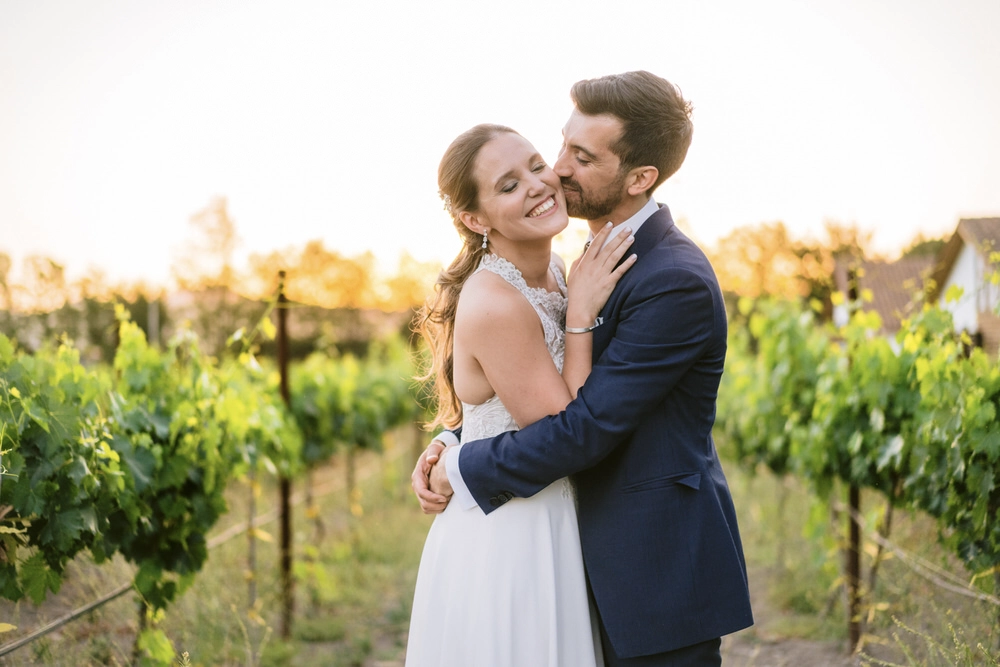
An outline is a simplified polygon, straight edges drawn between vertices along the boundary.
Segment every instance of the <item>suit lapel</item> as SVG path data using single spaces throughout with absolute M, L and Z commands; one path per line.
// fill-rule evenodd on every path
M 616 315 L 618 309 L 612 305 L 620 299 L 621 290 L 627 289 L 626 285 L 631 282 L 629 278 L 631 274 L 637 271 L 641 271 L 640 266 L 645 255 L 659 244 L 674 225 L 669 209 L 664 204 L 643 223 L 635 235 L 635 240 L 629 252 L 620 260 L 619 264 L 632 253 L 637 254 L 637 262 L 629 270 L 618 284 L 602 310 L 601 315 L 609 325 L 595 328 L 593 342 L 593 359 L 595 364 L 609 343 L 617 326 Z
M 674 224 L 669 210 L 666 205 L 662 205 L 659 209 L 642 224 L 635 236 L 635 240 L 632 247 L 622 260 L 630 254 L 638 255 L 637 263 L 641 261 L 644 255 L 660 242 Z

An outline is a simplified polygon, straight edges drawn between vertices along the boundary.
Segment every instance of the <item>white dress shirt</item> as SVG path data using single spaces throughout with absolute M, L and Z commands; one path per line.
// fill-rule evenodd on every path
M 443 431 L 434 438 L 450 446 L 445 459 L 446 470 L 449 482 L 454 490 L 454 495 L 450 502 L 457 503 L 463 510 L 478 506 L 462 477 L 459 464 L 460 451 L 464 444 L 460 444 L 455 434 L 449 431 Z M 630 228 L 633 235 L 637 232 L 644 222 L 658 210 L 659 206 L 651 197 L 640 210 L 624 222 L 614 227 L 606 242 L 626 227 Z M 594 236 L 592 232 L 588 238 L 588 243 Z

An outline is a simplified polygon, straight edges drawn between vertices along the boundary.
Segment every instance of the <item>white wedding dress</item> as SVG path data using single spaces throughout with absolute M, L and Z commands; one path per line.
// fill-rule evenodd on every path
M 598 627 L 589 602 L 578 531 L 574 491 L 568 479 L 558 480 L 530 498 L 514 498 L 486 516 L 478 506 L 464 511 L 453 503 L 434 520 L 426 540 L 417 578 L 406 655 L 406 667 L 598 667 L 603 665 Z M 561 294 L 527 286 L 519 271 L 511 263 L 495 255 L 487 255 L 478 268 L 498 274 L 524 294 L 541 318 L 547 347 L 558 369 L 563 367 L 566 288 L 561 272 L 553 265 Z M 469 442 L 519 428 L 496 395 L 481 405 L 463 405 L 462 442 Z

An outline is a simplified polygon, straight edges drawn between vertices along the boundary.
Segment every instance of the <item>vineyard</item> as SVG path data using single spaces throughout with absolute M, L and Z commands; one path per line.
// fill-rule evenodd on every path
M 263 475 L 282 481 L 305 477 L 338 450 L 378 449 L 387 430 L 416 418 L 417 403 L 410 392 L 413 372 L 406 344 L 396 340 L 376 348 L 363 360 L 317 354 L 294 366 L 286 381 L 275 368 L 259 363 L 239 333 L 232 342 L 243 350 L 235 359 L 222 362 L 202 354 L 193 335 L 181 334 L 162 351 L 148 344 L 141 330 L 120 312 L 119 345 L 111 368 L 85 368 L 68 340 L 30 355 L 17 351 L 7 338 L 0 336 L 0 447 L 3 469 L 0 487 L 0 596 L 13 601 L 28 598 L 37 604 L 60 590 L 68 564 L 86 550 L 97 564 L 119 558 L 135 566 L 134 587 L 143 601 L 134 658 L 149 664 L 171 664 L 176 658 L 170 642 L 153 620 L 194 582 L 208 555 L 207 535 L 227 509 L 225 492 L 233 480 L 250 480 L 254 490 Z M 284 384 L 294 387 L 294 400 L 283 400 Z M 265 317 L 261 332 L 273 335 L 273 326 Z M 347 469 L 348 485 L 354 485 L 354 463 Z
M 718 428 L 730 456 L 751 470 L 763 467 L 779 476 L 794 476 L 806 482 L 820 497 L 829 499 L 833 512 L 847 517 L 845 578 L 849 588 L 851 646 L 856 646 L 863 631 L 862 620 L 873 612 L 870 594 L 881 559 L 887 556 L 894 508 L 922 512 L 936 519 L 939 538 L 973 574 L 971 579 L 934 573 L 934 577 L 984 603 L 1000 629 L 1000 491 L 1000 365 L 962 335 L 956 335 L 948 312 L 926 305 L 904 323 L 902 329 L 892 340 L 878 334 L 879 316 L 853 303 L 850 323 L 839 328 L 819 323 L 815 313 L 793 302 L 743 300 L 738 309 L 747 326 L 734 328 L 720 399 Z M 866 585 L 861 578 L 859 532 L 865 520 L 860 505 L 861 489 L 882 496 L 885 505 L 874 536 L 877 544 Z M 847 499 L 837 498 L 837 490 L 846 490 Z
M 385 589 L 394 625 L 392 651 L 400 652 L 408 611 L 408 596 L 425 524 L 412 521 L 414 507 L 397 464 L 411 465 L 413 450 L 408 444 L 379 466 L 392 477 L 383 513 L 389 529 L 377 545 L 366 545 L 357 529 L 322 551 L 309 546 L 293 560 L 283 549 L 256 555 L 256 543 L 272 540 L 255 508 L 263 488 L 284 490 L 296 480 L 317 545 L 336 526 L 324 521 L 315 501 L 335 459 L 342 468 L 346 518 L 356 529 L 363 513 L 358 465 L 383 449 L 387 433 L 420 417 L 413 392 L 411 351 L 398 339 L 373 344 L 365 359 L 316 353 L 291 365 L 286 377 L 273 362 L 253 355 L 255 337 L 273 338 L 275 329 L 266 315 L 253 333 L 237 332 L 229 342 L 235 353 L 222 361 L 203 353 L 195 336 L 182 332 L 163 349 L 149 344 L 139 327 L 120 310 L 117 351 L 110 366 L 85 367 L 67 339 L 28 355 L 0 335 L 0 457 L 0 597 L 39 604 L 59 593 L 82 555 L 134 580 L 118 592 L 136 591 L 141 603 L 131 658 L 115 664 L 169 665 L 183 660 L 175 647 L 200 647 L 198 634 L 177 638 L 163 629 L 164 613 L 200 580 L 211 550 L 242 530 L 250 538 L 239 550 L 250 574 L 244 604 L 247 619 L 259 618 L 255 570 L 269 568 L 269 600 L 283 604 L 282 630 L 291 623 L 291 579 L 306 585 L 311 603 L 347 594 L 332 584 L 323 562 L 364 567 L 365 554 L 399 554 L 391 575 L 380 564 L 362 577 L 361 589 Z M 753 475 L 765 469 L 779 479 L 795 478 L 825 502 L 832 525 L 840 527 L 850 647 L 864 649 L 865 626 L 885 605 L 873 596 L 880 564 L 895 556 L 938 585 L 976 601 L 1000 629 L 1000 448 L 1000 365 L 953 330 L 950 315 L 938 308 L 922 307 L 892 340 L 877 334 L 879 317 L 855 305 L 848 325 L 836 328 L 794 301 L 743 300 L 735 313 L 716 426 L 723 455 Z M 891 541 L 894 510 L 932 518 L 941 543 L 972 575 L 952 574 L 902 553 Z M 306 617 L 297 620 L 306 636 L 321 624 L 320 636 L 353 621 Z M 223 522 L 235 493 L 240 494 L 240 513 Z M 877 512 L 865 511 L 860 498 L 875 499 Z M 3 638 L 27 631 L 5 624 Z M 183 614 L 207 613 L 186 601 Z M 286 494 L 275 515 L 289 512 Z

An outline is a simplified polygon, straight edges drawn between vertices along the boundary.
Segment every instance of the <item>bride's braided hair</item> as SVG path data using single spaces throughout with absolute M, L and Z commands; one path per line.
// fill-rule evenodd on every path
M 418 314 L 417 331 L 427 341 L 431 354 L 431 363 L 419 380 L 433 380 L 436 409 L 434 419 L 428 424 L 428 428 L 438 427 L 453 428 L 459 425 L 462 419 L 461 403 L 455 394 L 453 370 L 454 322 L 459 295 L 466 279 L 476 270 L 483 255 L 482 237 L 465 226 L 459 218 L 460 212 L 478 212 L 478 186 L 474 173 L 475 161 L 483 146 L 502 133 L 517 133 L 508 126 L 481 123 L 457 137 L 447 149 L 439 165 L 438 174 L 439 193 L 456 229 L 463 240 L 461 250 L 448 267 L 439 274 L 434 291 Z

